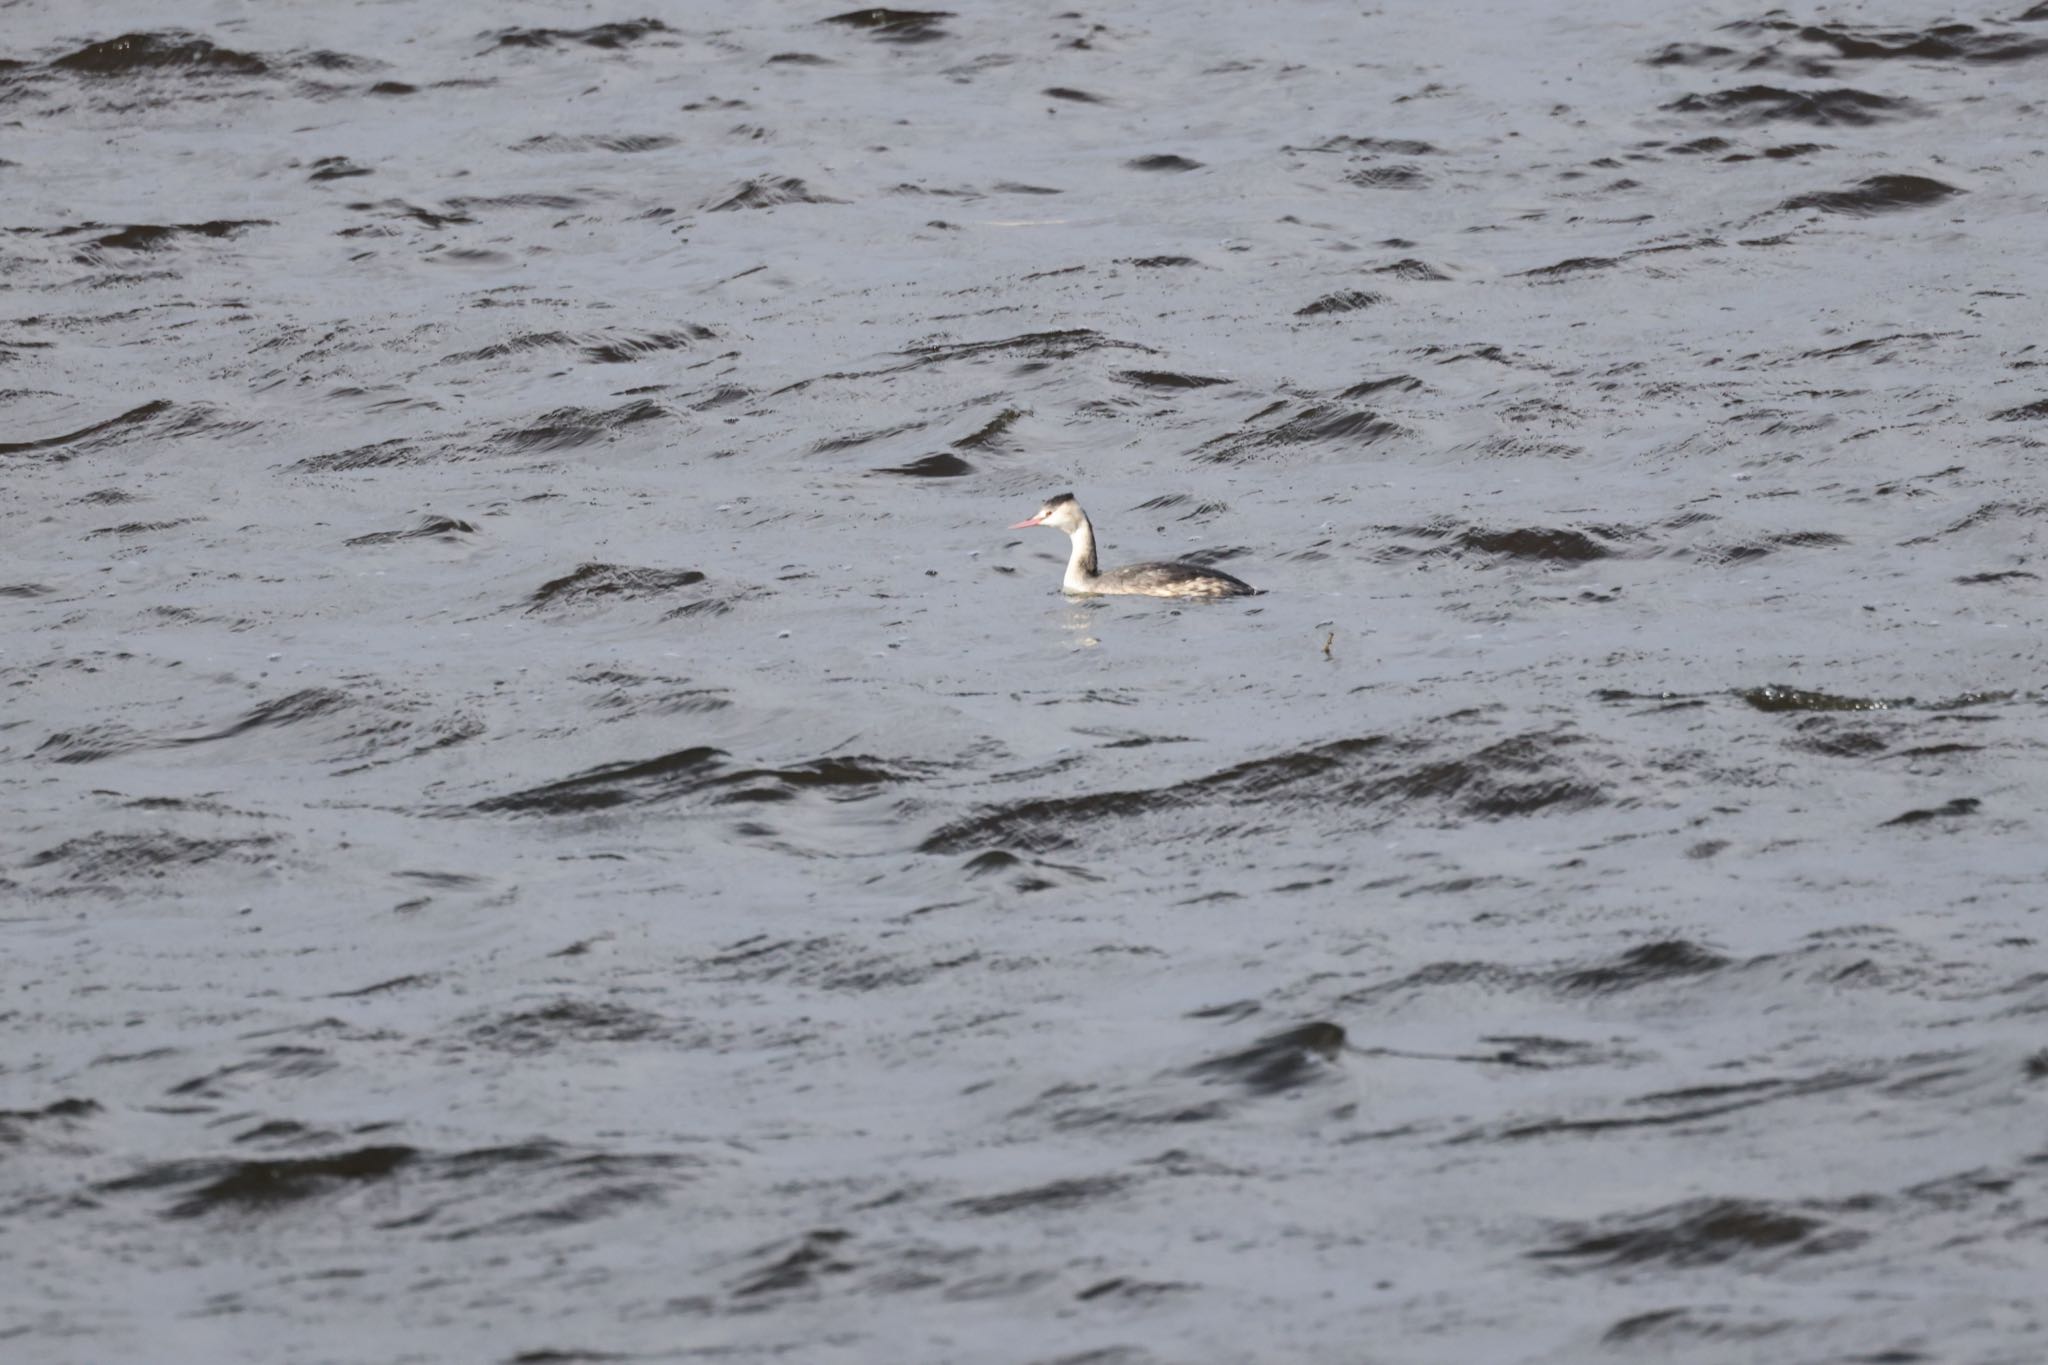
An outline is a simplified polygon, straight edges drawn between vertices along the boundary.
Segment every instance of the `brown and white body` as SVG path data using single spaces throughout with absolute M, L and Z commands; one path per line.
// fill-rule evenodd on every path
M 1014 525 L 1011 529 L 1045 525 L 1067 532 L 1071 540 L 1071 551 L 1062 586 L 1069 595 L 1126 594 L 1173 598 L 1211 599 L 1255 594 L 1257 590 L 1233 576 L 1204 565 L 1181 561 L 1143 563 L 1100 573 L 1093 526 L 1071 493 L 1063 493 L 1047 501 L 1033 517 Z

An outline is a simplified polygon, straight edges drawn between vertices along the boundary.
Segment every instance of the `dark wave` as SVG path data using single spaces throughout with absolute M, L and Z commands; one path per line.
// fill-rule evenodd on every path
M 1881 60 L 1902 59 L 1926 61 L 1956 60 L 1970 63 L 1993 64 L 2028 60 L 2048 55 L 2048 39 L 2022 33 L 1989 31 L 1967 23 L 1950 22 L 1923 29 L 1884 29 L 1836 24 L 1809 25 L 1798 30 L 1795 37 L 1801 41 L 1831 48 L 1842 58 L 1852 60 Z
M 104 233 L 91 239 L 90 246 L 105 250 L 154 251 L 169 247 L 182 237 L 232 238 L 254 227 L 275 226 L 270 220 L 214 220 L 204 222 L 180 224 L 132 224 L 107 233 L 104 229 L 110 225 L 88 224 L 59 230 L 51 235 L 61 237 L 81 233 Z
M 564 29 L 513 27 L 484 34 L 491 42 L 493 47 L 521 49 L 548 49 L 564 44 L 573 44 L 603 50 L 621 50 L 655 36 L 675 32 L 659 19 L 641 18 L 636 20 L 608 22 L 581 29 Z
M 1905 703 L 1896 700 L 1843 695 L 1779 684 L 1768 684 L 1739 691 L 1736 695 L 1757 710 L 1769 712 L 1861 711 L 1879 711 L 1893 709 Z
M 574 815 L 623 806 L 652 804 L 697 794 L 707 788 L 710 778 L 726 766 L 726 752 L 709 746 L 691 746 L 649 759 L 601 765 L 559 780 L 474 803 L 472 809 L 482 812 L 551 815 Z
M 705 206 L 708 212 L 768 209 L 787 204 L 837 204 L 843 201 L 814 190 L 802 179 L 791 176 L 764 176 L 748 180 Z
M 1822 126 L 1865 126 L 1887 119 L 1919 112 L 1909 99 L 1879 95 L 1849 87 L 1826 90 L 1793 90 L 1761 85 L 1733 89 L 1684 96 L 1661 107 L 1671 112 L 1712 114 L 1744 125 L 1788 120 Z
M 1825 212 L 1862 216 L 1930 206 L 1965 192 L 1957 188 L 1927 177 L 1907 174 L 1889 174 L 1870 178 L 1844 190 L 1811 193 L 1787 199 L 1777 207 L 1781 210 L 1816 209 Z
M 348 709 L 356 705 L 355 699 L 338 690 L 329 688 L 311 688 L 300 690 L 255 707 L 221 728 L 196 735 L 181 737 L 168 742 L 183 745 L 208 743 L 234 738 L 255 730 L 288 726 Z
M 547 412 L 526 425 L 500 431 L 491 438 L 493 444 L 518 453 L 544 453 L 574 449 L 611 439 L 625 428 L 641 423 L 674 418 L 667 407 L 647 399 L 636 399 L 612 409 L 565 407 Z
M 1425 141 L 1411 139 L 1340 135 L 1308 148 L 1289 148 L 1285 150 L 1376 155 L 1419 156 L 1436 154 L 1440 149 Z
M 523 334 L 470 351 L 452 353 L 442 358 L 443 365 L 498 359 L 534 350 L 575 348 L 587 362 L 605 364 L 631 363 L 671 350 L 683 349 L 718 336 L 712 329 L 696 324 L 687 324 L 678 328 L 657 332 L 620 332 L 580 334 L 556 331 Z
M 1131 1177 L 1118 1175 L 1064 1179 L 1036 1186 L 955 1201 L 953 1207 L 964 1213 L 985 1217 L 1032 1211 L 1060 1211 L 1081 1208 L 1117 1194 L 1131 1185 Z
M 873 472 L 920 478 L 957 478 L 973 473 L 975 467 L 967 461 L 949 452 L 941 451 L 920 458 L 904 465 L 878 468 Z
M 98 439 L 169 413 L 174 405 L 167 400 L 152 400 L 106 420 L 59 435 L 23 441 L 0 442 L 0 455 L 42 451 L 52 451 L 83 443 L 102 444 Z M 55 458 L 68 459 L 71 455 L 65 454 Z
M 265 750 L 274 749 L 289 737 L 301 750 L 308 744 L 322 760 L 337 763 L 383 763 L 448 747 L 482 734 L 482 724 L 468 714 L 424 712 L 402 698 L 357 697 L 330 687 L 299 690 L 252 707 L 223 726 L 194 734 L 149 734 L 118 723 L 81 726 L 51 735 L 35 752 L 46 761 L 69 764 L 88 763 L 144 749 L 171 750 L 259 737 Z
M 470 522 L 438 515 L 426 515 L 413 526 L 405 529 L 369 533 L 348 539 L 344 543 L 352 547 L 359 547 L 390 544 L 407 540 L 428 538 L 454 542 L 461 536 L 476 533 L 477 527 Z
M 311 473 L 345 472 L 401 466 L 425 462 L 438 458 L 436 454 L 405 438 L 392 438 L 377 443 L 300 459 L 288 467 L 294 470 Z
M 1273 426 L 1215 437 L 1194 452 L 1198 459 L 1237 464 L 1274 452 L 1305 446 L 1330 446 L 1346 449 L 1372 446 L 1406 433 L 1407 429 L 1372 410 L 1315 404 Z M 1260 415 L 1265 416 L 1288 406 L 1279 402 Z
M 1409 165 L 1382 165 L 1361 168 L 1347 173 L 1344 178 L 1347 183 L 1365 188 L 1403 190 L 1419 190 L 1430 184 L 1430 178 L 1420 167 Z
M 1800 734 L 1787 742 L 1790 746 L 1805 752 L 1817 753 L 1828 757 L 1858 759 L 1882 753 L 1890 746 L 1890 740 L 1885 733 L 1873 727 L 1840 724 L 1838 716 L 1814 715 L 1799 726 Z
M 453 353 L 442 357 L 442 363 L 448 364 L 497 359 L 532 350 L 576 345 L 578 341 L 571 334 L 559 331 L 526 333 L 470 351 Z
M 1516 272 L 1517 277 L 1550 280 L 1610 269 L 1623 263 L 1619 258 L 1603 257 L 1578 257 L 1560 261 L 1552 265 Z
M 975 431 L 950 442 L 954 449 L 991 451 L 1016 445 L 1016 440 L 1010 434 L 1013 427 L 1029 414 L 1026 410 L 1010 407 L 997 413 Z
M 717 798 L 720 803 L 777 802 L 790 800 L 805 792 L 815 792 L 832 800 L 854 800 L 870 795 L 876 788 L 914 780 L 919 771 L 911 766 L 862 755 L 823 758 L 779 768 L 745 769 L 719 775 L 712 785 L 726 789 Z
M 1471 528 L 1460 533 L 1454 541 L 1458 546 L 1483 553 L 1518 558 L 1550 560 L 1567 563 L 1582 563 L 1609 557 L 1615 552 L 1584 531 L 1535 527 L 1495 531 Z
M 148 834 L 103 833 L 76 837 L 31 856 L 25 866 L 60 871 L 71 883 L 93 885 L 114 884 L 142 878 L 162 878 L 179 869 L 197 867 L 224 859 L 250 863 L 268 857 L 279 842 L 272 836 L 206 839 L 194 838 L 167 832 Z
M 1981 798 L 1963 797 L 1952 799 L 1936 807 L 1910 809 L 1897 816 L 1882 822 L 1885 827 L 1907 826 L 1928 823 L 1936 820 L 1968 817 L 1977 814 L 1982 805 Z
M 417 1149 L 401 1145 L 380 1145 L 320 1156 L 291 1159 L 205 1160 L 162 1164 L 129 1176 L 101 1182 L 95 1189 L 106 1194 L 189 1185 L 197 1186 L 164 1210 L 165 1217 L 185 1219 L 221 1214 L 245 1216 L 268 1213 L 330 1194 L 344 1187 L 387 1180 L 419 1157 Z
M 1666 45 L 1646 59 L 1648 64 L 1661 66 L 1670 65 L 1684 66 L 1707 65 L 1718 65 L 1739 55 L 1734 49 L 1721 45 L 1679 42 Z
M 1094 349 L 1125 349 L 1153 353 L 1152 348 L 1107 337 L 1092 329 L 1074 328 L 1025 334 L 986 341 L 933 344 L 908 348 L 899 353 L 911 357 L 920 365 L 938 364 L 960 359 L 1006 356 L 1018 356 L 1038 360 L 1064 359 Z
M 1861 1232 L 1832 1226 L 1814 1211 L 1770 1201 L 1733 1199 L 1699 1199 L 1568 1231 L 1560 1243 L 1527 1254 L 1574 1269 L 1613 1269 L 1656 1265 L 1685 1268 L 1730 1264 L 1750 1270 L 1767 1270 L 1787 1260 L 1843 1251 L 1861 1244 L 1866 1238 Z
M 588 341 L 581 347 L 584 358 L 595 363 L 612 364 L 632 363 L 659 353 L 688 347 L 698 342 L 716 339 L 717 333 L 705 326 L 690 324 L 679 328 L 653 333 L 623 333 Z
M 67 1097 L 34 1109 L 0 1110 L 0 1149 L 21 1147 L 40 1134 L 69 1135 L 79 1130 L 87 1120 L 104 1112 L 104 1107 L 98 1101 L 81 1097 Z
M 1317 1021 L 1264 1036 L 1248 1047 L 1190 1067 L 1190 1075 L 1229 1081 L 1256 1095 L 1270 1095 L 1301 1088 L 1333 1077 L 1333 1067 L 1346 1045 L 1345 1029 L 1333 1023 Z
M 707 746 L 693 746 L 649 759 L 602 765 L 554 782 L 478 802 L 471 808 L 483 812 L 550 815 L 576 815 L 615 807 L 651 805 L 697 796 L 725 803 L 780 802 L 813 792 L 835 801 L 862 799 L 882 787 L 916 779 L 924 765 L 860 756 L 833 756 L 775 768 L 733 768 L 725 751 Z
M 170 529 L 195 522 L 198 518 L 179 518 L 169 520 L 149 522 L 131 522 L 97 528 L 85 533 L 87 538 L 110 536 L 128 536 L 146 534 Z
M 822 438 L 812 443 L 809 448 L 810 454 L 828 454 L 851 449 L 864 445 L 924 429 L 927 424 L 922 422 L 911 422 L 888 427 L 849 432 L 837 436 Z
M 862 31 L 879 40 L 907 44 L 935 41 L 949 36 L 942 25 L 942 21 L 956 17 L 952 11 L 914 11 L 872 7 L 837 14 L 820 21 Z
M 1153 370 L 1119 370 L 1111 373 L 1110 377 L 1120 382 L 1142 387 L 1172 389 L 1189 389 L 1228 385 L 1236 382 L 1231 379 Z
M 707 576 L 702 571 L 661 569 L 586 562 L 567 574 L 544 583 L 529 599 L 528 611 L 553 610 L 586 604 L 603 599 L 628 600 L 661 595 L 703 582 Z
M 779 1293 L 812 1290 L 826 1277 L 846 1274 L 858 1268 L 843 1249 L 852 1234 L 843 1228 L 822 1228 L 805 1233 L 792 1244 L 778 1241 L 756 1253 L 767 1262 L 748 1271 L 734 1283 L 731 1292 L 738 1300 Z
M 1345 290 L 1324 295 L 1296 310 L 1295 316 L 1317 316 L 1364 310 L 1385 302 L 1385 296 L 1373 292 L 1356 290 Z
M 1568 731 L 1526 733 L 1490 743 L 1457 757 L 1434 759 L 1416 753 L 1415 742 L 1397 744 L 1383 736 L 1344 740 L 1241 764 L 1166 787 L 1095 792 L 995 804 L 938 828 L 919 845 L 922 852 L 955 854 L 1002 848 L 1038 853 L 1077 846 L 1143 821 L 1157 838 L 1204 836 L 1219 818 L 1236 825 L 1276 818 L 1296 808 L 1313 807 L 1358 818 L 1373 828 L 1401 818 L 1503 819 L 1604 804 L 1610 799 L 1603 785 L 1571 761 L 1581 738 Z
M 374 173 L 370 168 L 364 167 L 343 156 L 329 156 L 316 159 L 312 164 L 312 171 L 307 177 L 309 182 L 321 183 L 370 175 Z
M 511 150 L 534 153 L 570 153 L 592 151 L 632 154 L 661 150 L 677 145 L 681 139 L 667 134 L 540 134 L 517 144 Z
M 1626 990 L 1674 979 L 1708 975 L 1730 966 L 1732 959 L 1681 938 L 1638 945 L 1607 962 L 1565 971 L 1555 978 L 1558 987 L 1568 992 L 1601 994 Z
M 381 201 L 366 201 L 351 203 L 346 206 L 350 211 L 381 218 L 395 218 L 413 221 L 432 229 L 438 229 L 453 225 L 465 225 L 475 222 L 473 218 L 459 209 L 444 214 L 401 200 L 389 199 Z M 373 229 L 346 229 L 339 235 L 348 236 Z
M 1373 268 L 1372 273 L 1392 276 L 1396 278 L 1420 282 L 1448 282 L 1452 276 L 1435 266 L 1416 258 L 1406 258 L 1389 264 Z
M 1339 396 L 1348 399 L 1364 398 L 1376 394 L 1392 392 L 1406 393 L 1418 391 L 1425 387 L 1419 379 L 1411 375 L 1399 374 L 1361 381 L 1342 390 Z
M 35 752 L 37 756 L 52 762 L 71 764 L 92 762 L 150 746 L 156 742 L 145 734 L 119 722 L 99 725 L 88 725 L 52 734 Z
M 464 1036 L 477 1046 L 518 1054 L 533 1054 L 568 1045 L 632 1042 L 650 1040 L 673 1042 L 685 1036 L 686 1031 L 659 1014 L 611 1001 L 562 998 L 537 1007 L 496 1014 L 469 1026 Z
M 193 75 L 263 75 L 270 70 L 269 64 L 257 55 L 215 45 L 211 41 L 178 29 L 158 33 L 137 32 L 87 45 L 49 63 L 54 68 L 92 77 L 115 78 L 167 71 Z
M 164 1218 L 248 1220 L 315 1212 L 332 1201 L 375 1188 L 384 1211 L 376 1225 L 385 1232 L 423 1228 L 441 1240 L 541 1232 L 602 1218 L 634 1206 L 657 1205 L 677 1182 L 692 1179 L 703 1163 L 690 1154 L 587 1151 L 546 1140 L 439 1153 L 400 1143 L 384 1143 L 296 1157 L 208 1157 L 160 1162 L 91 1187 L 101 1197 L 173 1191 L 176 1198 L 160 1211 Z M 272 1133 L 307 1141 L 321 1136 L 287 1119 L 263 1125 L 254 1136 Z M 529 1205 L 512 1213 L 499 1211 L 510 1200 Z

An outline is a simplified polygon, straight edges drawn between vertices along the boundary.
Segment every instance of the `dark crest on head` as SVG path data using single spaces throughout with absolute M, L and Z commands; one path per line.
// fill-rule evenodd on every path
M 1070 492 L 1065 492 L 1049 498 L 1044 505 L 1049 508 L 1063 504 L 1075 502 L 1074 495 Z

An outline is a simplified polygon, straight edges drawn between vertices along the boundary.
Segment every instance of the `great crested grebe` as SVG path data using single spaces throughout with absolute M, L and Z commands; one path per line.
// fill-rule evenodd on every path
M 1068 594 L 1129 594 L 1159 597 L 1211 599 L 1255 594 L 1258 590 L 1231 575 L 1204 565 L 1183 561 L 1142 563 L 1099 573 L 1094 531 L 1089 519 L 1071 493 L 1063 493 L 1046 501 L 1034 516 L 1010 528 L 1015 529 L 1045 525 L 1068 533 L 1072 547 L 1062 586 Z

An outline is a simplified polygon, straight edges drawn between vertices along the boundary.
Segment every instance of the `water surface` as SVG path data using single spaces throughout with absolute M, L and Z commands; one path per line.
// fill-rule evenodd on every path
M 1 890 L 4 894 L 0 1333 L 23 1359 L 973 1361 L 2027 1361 L 2041 1356 L 2048 982 L 2040 956 L 2042 372 L 2039 114 L 2048 8 L 1932 23 L 1914 7 L 1133 5 L 1095 13 L 840 11 L 827 7 L 37 3 L 0 25 Z M 1061 598 L 1059 536 L 1003 529 L 1068 488 L 1094 513 L 1106 562 L 1195 555 L 1267 590 L 1220 605 Z

